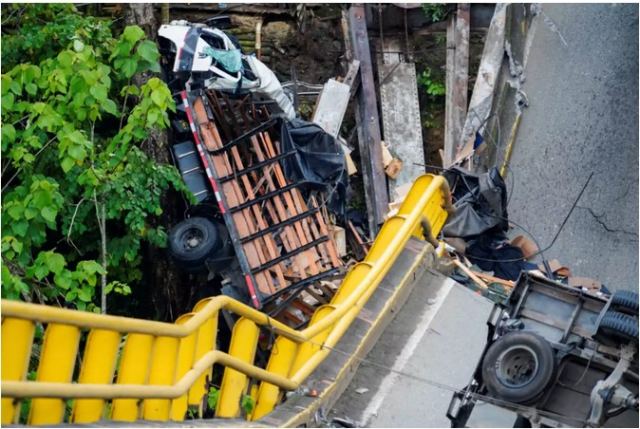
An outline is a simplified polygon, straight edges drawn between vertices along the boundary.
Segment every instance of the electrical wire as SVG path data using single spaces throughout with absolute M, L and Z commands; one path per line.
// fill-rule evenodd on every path
M 541 250 L 532 234 L 525 229 L 525 228 L 511 220 L 507 220 L 521 229 L 531 237 L 540 250 L 539 250 L 525 258 L 525 257 L 505 259 L 494 259 L 471 256 L 472 258 L 483 261 L 490 262 L 516 262 L 525 260 L 542 254 L 553 246 L 576 206 L 587 187 L 593 175 L 592 171 L 569 211 L 562 222 L 550 244 Z

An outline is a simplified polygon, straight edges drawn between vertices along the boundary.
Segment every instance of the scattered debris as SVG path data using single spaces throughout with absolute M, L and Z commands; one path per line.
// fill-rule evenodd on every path
M 355 393 L 359 394 L 363 394 L 368 392 L 370 390 L 367 388 L 362 387 L 360 388 L 355 389 Z

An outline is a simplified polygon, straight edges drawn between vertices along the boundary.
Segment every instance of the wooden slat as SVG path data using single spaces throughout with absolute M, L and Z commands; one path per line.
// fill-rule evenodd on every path
M 275 149 L 267 133 L 262 133 L 254 140 L 254 146 L 259 160 L 267 159 L 262 151 L 260 143 L 263 145 L 267 154 L 271 153 L 275 155 Z M 314 248 L 305 252 L 310 262 L 309 268 L 312 275 L 316 275 L 320 272 L 316 264 L 319 258 L 319 256 Z M 298 211 L 290 192 L 285 192 L 283 195 L 285 201 L 291 212 L 291 217 L 303 213 Z M 305 234 L 302 221 L 299 221 L 294 224 L 302 245 L 308 244 L 312 239 Z M 280 187 L 286 186 L 287 182 L 279 162 L 274 167 L 274 171 L 276 180 Z
M 377 234 L 378 225 L 384 222 L 384 216 L 387 210 L 388 202 L 386 179 L 382 166 L 381 136 L 376 93 L 365 14 L 364 4 L 352 4 L 349 9 L 349 35 L 352 58 L 360 61 L 360 71 L 361 83 L 356 105 L 356 118 L 365 194 L 371 237 Z
M 284 221 L 298 214 L 295 210 L 289 192 L 284 192 L 282 196 L 291 212 L 290 216 L 282 202 L 280 196 L 276 196 L 272 199 L 275 205 L 276 211 L 279 215 L 280 221 Z M 287 185 L 287 183 L 281 170 L 279 163 L 274 164 L 273 173 L 276 178 L 276 182 L 273 181 L 272 172 L 263 167 L 264 174 L 267 178 L 267 182 L 273 191 Z M 257 136 L 251 136 L 251 142 L 257 156 L 259 162 L 265 161 L 266 157 L 260 145 L 260 141 L 263 141 L 262 133 Z M 293 228 L 297 234 L 294 240 L 296 247 L 305 245 L 309 242 L 306 238 L 300 222 L 300 221 L 294 223 Z M 315 261 L 319 258 L 312 248 L 304 252 L 308 260 L 312 275 L 318 274 L 317 267 L 315 267 Z M 287 227 L 291 232 L 291 227 L 287 225 Z
M 215 149 L 222 148 L 222 142 L 216 139 L 216 135 L 219 136 L 214 124 L 209 120 L 202 100 L 198 97 L 193 104 L 197 122 L 204 140 L 207 147 L 211 146 Z M 232 214 L 232 218 L 241 237 L 249 235 L 255 231 L 256 227 L 250 220 L 249 209 L 245 209 Z M 267 259 L 259 245 L 253 242 L 249 242 L 242 245 L 251 268 L 257 268 L 266 262 Z M 223 191 L 226 200 L 229 207 L 236 207 L 244 202 L 235 181 L 231 181 L 223 184 Z M 260 292 L 269 295 L 273 293 L 276 289 L 272 279 L 265 270 L 254 275 Z M 225 158 L 226 154 L 210 156 L 213 162 L 213 167 L 218 177 L 231 174 L 229 159 Z

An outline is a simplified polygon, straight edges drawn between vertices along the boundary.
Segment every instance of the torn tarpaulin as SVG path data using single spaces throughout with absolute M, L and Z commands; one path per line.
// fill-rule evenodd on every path
M 498 232 L 506 231 L 508 227 L 507 202 L 507 193 L 505 184 L 496 167 L 486 173 L 478 175 L 472 174 L 458 167 L 453 167 L 443 173 L 452 191 L 452 195 L 456 212 L 448 218 L 442 234 L 447 237 L 453 237 L 470 238 L 487 232 L 493 229 Z
M 502 234 L 485 234 L 468 243 L 465 254 L 469 260 L 483 270 L 493 272 L 496 277 L 509 280 L 517 280 L 521 271 L 528 270 L 537 269 L 536 265 L 525 260 L 522 250 L 506 241 L 506 237 Z
M 291 150 L 296 150 L 296 156 L 283 159 L 285 174 L 288 179 L 294 181 L 304 181 L 306 186 L 310 189 L 319 189 L 327 192 L 327 207 L 342 221 L 345 217 L 345 201 L 348 178 L 344 154 L 337 140 L 327 133 L 318 125 L 297 118 L 289 121 L 282 121 L 281 132 L 282 152 L 287 152 Z

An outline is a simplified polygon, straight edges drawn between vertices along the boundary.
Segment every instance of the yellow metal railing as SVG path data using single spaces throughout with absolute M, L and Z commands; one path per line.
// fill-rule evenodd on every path
M 210 298 L 200 301 L 191 312 L 182 316 L 174 324 L 95 314 L 12 301 L 2 300 L 2 424 L 19 423 L 21 402 L 28 406 L 27 424 L 87 423 L 105 419 L 131 421 L 138 419 L 184 421 L 189 406 L 201 406 L 214 363 L 225 367 L 216 409 L 217 417 L 239 417 L 241 397 L 248 392 L 250 379 L 260 381 L 258 387 L 250 390 L 256 404 L 248 419 L 256 420 L 270 412 L 281 399 L 281 390 L 295 390 L 314 371 L 340 339 L 393 264 L 411 236 L 424 238 L 424 233 L 437 235 L 444 223 L 451 205 L 447 182 L 440 176 L 424 175 L 416 180 L 396 215 L 385 222 L 365 259 L 350 270 L 330 304 L 319 307 L 305 330 L 295 330 L 242 303 L 225 296 Z M 228 354 L 215 349 L 218 312 L 223 309 L 242 317 L 234 325 Z M 265 369 L 256 366 L 254 362 L 261 326 L 278 334 Z M 37 354 L 32 348 L 37 323 L 45 324 L 44 338 Z M 37 363 L 36 380 L 26 381 L 30 360 Z M 83 350 L 79 352 L 84 331 L 88 332 Z M 75 362 L 80 362 L 78 375 L 74 375 Z

